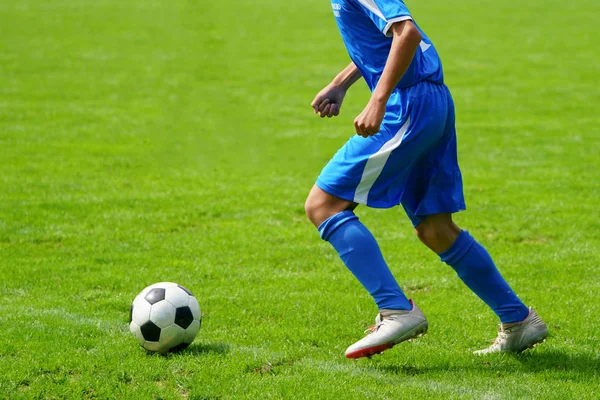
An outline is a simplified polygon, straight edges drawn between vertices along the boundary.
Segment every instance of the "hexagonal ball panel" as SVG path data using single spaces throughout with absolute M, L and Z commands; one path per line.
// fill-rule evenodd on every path
M 169 301 L 173 306 L 178 307 L 187 306 L 189 302 L 189 296 L 187 292 L 178 287 L 175 287 L 166 289 L 165 300 Z
M 189 303 L 188 305 L 190 309 L 191 310 L 195 320 L 201 320 L 201 312 L 200 307 L 196 298 L 192 296 L 190 297 L 189 298 Z
M 154 304 L 165 299 L 165 297 L 166 289 L 162 288 L 152 288 L 144 297 L 144 299 L 149 303 L 153 305 Z
M 145 341 L 143 346 L 146 350 L 163 354 L 167 352 L 168 348 L 165 347 L 163 343 L 156 341 L 158 342 L 150 341 Z
M 151 321 L 148 321 L 140 327 L 140 330 L 143 337 L 146 341 L 151 341 L 158 342 L 160 338 L 161 332 L 161 328 L 159 327 Z
M 186 305 L 187 306 L 177 308 L 176 310 L 175 319 L 175 324 L 183 328 L 183 329 L 187 329 L 194 319 L 193 315 L 189 307 Z
M 135 300 L 139 299 L 137 298 L 142 298 L 153 288 L 150 286 L 145 288 L 136 296 Z
M 199 331 L 201 326 L 201 322 L 195 319 L 185 331 L 184 339 L 184 342 L 189 344 L 193 342 L 194 339 Z
M 153 305 L 152 305 L 150 313 L 150 320 L 154 323 L 161 328 L 165 328 L 168 326 L 173 324 L 175 320 L 176 309 L 172 304 L 166 301 L 161 301 Z
M 160 341 L 163 345 L 166 350 L 169 350 L 174 347 L 182 343 L 185 336 L 185 330 L 175 324 L 161 330 Z
M 166 289 L 171 287 L 175 287 L 179 286 L 175 283 L 169 282 L 160 282 L 148 286 L 141 291 L 138 295 L 137 297 L 139 297 L 144 298 L 146 294 L 150 291 L 155 288 L 159 288 Z
M 142 334 L 140 326 L 138 326 L 135 322 L 131 322 L 129 326 L 129 328 L 131 332 L 136 338 L 140 344 L 142 346 L 145 340 Z
M 131 316 L 131 320 L 140 326 L 142 325 L 150 319 L 151 305 L 143 298 L 137 297 L 134 301 L 132 305 Z

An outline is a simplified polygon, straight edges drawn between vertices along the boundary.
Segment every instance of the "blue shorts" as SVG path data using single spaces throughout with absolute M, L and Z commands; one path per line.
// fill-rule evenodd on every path
M 315 184 L 326 192 L 346 200 L 376 208 L 389 208 L 402 204 L 413 225 L 417 226 L 427 215 L 457 212 L 466 208 L 464 199 L 461 173 L 458 165 L 454 105 L 451 95 L 446 86 L 422 81 L 413 87 L 395 90 L 389 100 L 380 132 L 373 136 L 366 138 L 355 135 L 338 151 L 322 171 Z

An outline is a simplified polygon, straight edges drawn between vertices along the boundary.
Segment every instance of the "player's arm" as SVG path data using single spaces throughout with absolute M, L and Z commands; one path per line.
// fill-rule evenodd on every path
M 369 102 L 361 114 L 355 119 L 354 123 L 357 134 L 364 137 L 370 136 L 379 132 L 381 123 L 384 116 L 387 102 L 391 94 L 408 68 L 416 52 L 422 37 L 420 32 L 411 20 L 404 20 L 393 24 L 389 30 L 392 34 L 393 39 L 388 58 L 381 77 L 371 97 Z
M 349 87 L 362 77 L 361 73 L 353 62 L 352 62 L 334 78 L 331 83 L 317 94 L 311 104 L 315 113 L 318 113 L 322 118 L 335 116 L 339 115 L 340 110 L 345 94 Z
M 338 86 L 345 90 L 348 90 L 350 86 L 360 79 L 362 76 L 359 70 L 355 64 L 352 62 L 335 77 L 331 83 L 333 85 Z

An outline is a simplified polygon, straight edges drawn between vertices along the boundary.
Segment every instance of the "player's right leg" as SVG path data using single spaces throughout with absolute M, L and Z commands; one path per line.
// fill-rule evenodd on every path
M 401 96 L 410 97 L 409 90 L 393 94 L 395 100 L 384 118 L 381 132 L 368 138 L 353 136 L 324 168 L 309 195 L 305 206 L 307 215 L 318 229 L 322 238 L 331 243 L 349 269 L 373 297 L 379 309 L 379 313 L 375 326 L 369 335 L 349 347 L 345 354 L 349 358 L 370 356 L 427 331 L 427 320 L 417 307 L 407 299 L 392 275 L 372 234 L 358 219 L 353 210 L 358 203 L 378 208 L 389 208 L 399 204 L 410 167 L 420 155 L 424 151 L 439 139 L 445 121 L 434 118 L 432 123 L 441 126 L 430 134 L 423 134 L 417 141 L 412 134 L 414 123 L 405 102 L 400 101 Z M 440 112 L 444 113 L 444 104 L 440 104 Z M 425 86 L 425 90 L 435 90 L 431 87 Z
M 427 320 L 417 307 L 406 299 L 387 267 L 375 239 L 347 206 L 361 203 L 374 208 L 388 208 L 396 206 L 401 202 L 413 168 L 419 160 L 442 140 L 446 123 L 450 110 L 445 87 L 425 82 L 409 89 L 395 91 L 390 98 L 380 132 L 368 138 L 353 136 L 324 168 L 308 198 L 306 208 L 307 214 L 318 228 L 322 238 L 332 244 L 344 262 L 374 298 L 380 310 L 374 329 L 366 337 L 349 347 L 345 355 L 350 358 L 369 356 L 427 331 Z
M 342 199 L 332 195 L 315 185 L 308 196 L 305 206 L 307 216 L 318 229 L 323 239 L 331 243 L 346 266 L 361 283 L 374 299 L 379 309 L 375 325 L 367 336 L 350 346 L 346 352 L 346 357 L 351 358 L 367 357 L 390 348 L 399 343 L 425 333 L 427 329 L 428 323 L 422 312 L 412 302 L 407 299 L 391 273 L 372 234 L 359 220 L 353 211 L 357 204 L 351 201 Z
M 310 192 L 305 204 L 305 211 L 312 223 L 318 228 L 321 238 L 329 242 L 335 249 L 346 266 L 360 282 L 371 295 L 380 309 L 409 310 L 413 307 L 407 299 L 390 271 L 383 257 L 377 242 L 371 233 L 359 220 L 353 211 L 358 204 L 332 195 L 315 185 Z

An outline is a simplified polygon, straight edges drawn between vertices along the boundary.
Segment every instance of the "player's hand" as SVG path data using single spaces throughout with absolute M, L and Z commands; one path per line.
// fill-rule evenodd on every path
M 355 118 L 354 123 L 355 129 L 357 134 L 365 138 L 376 134 L 380 131 L 380 127 L 384 117 L 386 109 L 386 104 L 384 103 L 371 100 L 360 114 Z
M 315 114 L 319 114 L 321 118 L 327 117 L 330 118 L 339 115 L 341 107 L 346 91 L 339 86 L 331 84 L 327 86 L 317 94 L 311 104 Z

